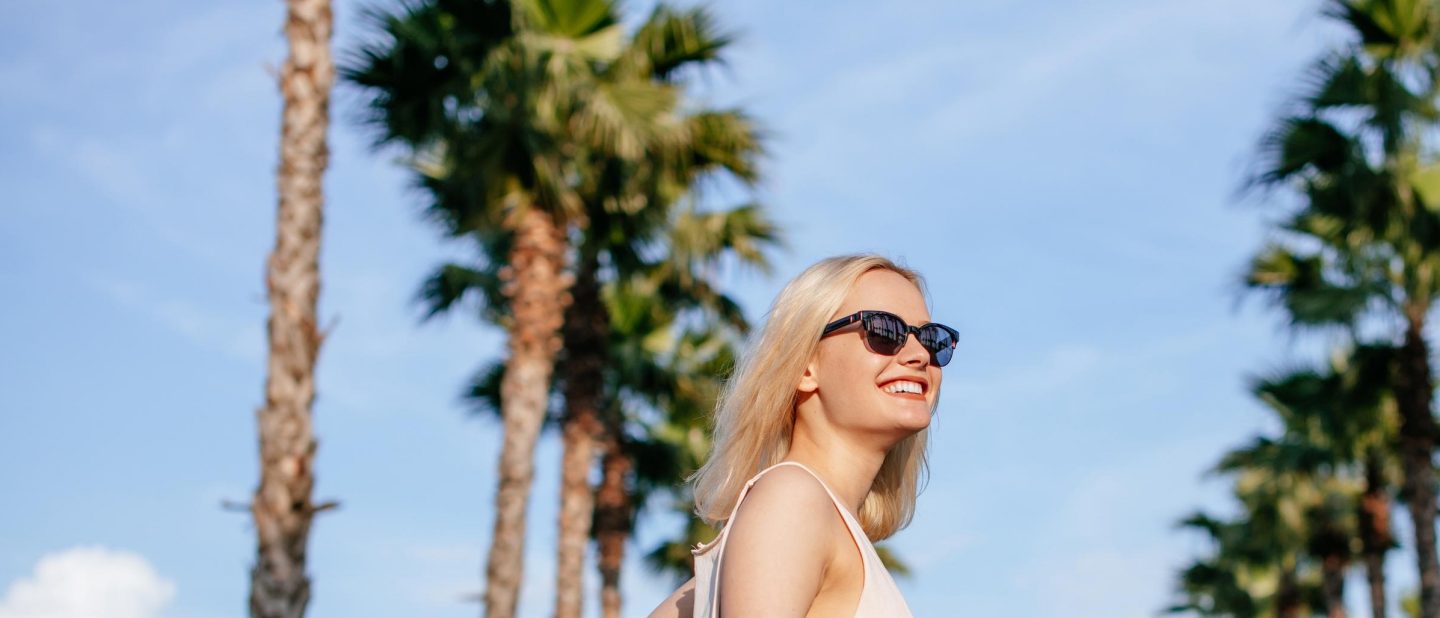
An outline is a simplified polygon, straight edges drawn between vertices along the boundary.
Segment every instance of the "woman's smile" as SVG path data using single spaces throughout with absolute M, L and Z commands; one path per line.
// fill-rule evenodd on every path
M 907 379 L 896 379 L 883 384 L 879 387 L 886 393 L 895 396 L 908 399 L 925 400 L 926 385 L 919 381 Z

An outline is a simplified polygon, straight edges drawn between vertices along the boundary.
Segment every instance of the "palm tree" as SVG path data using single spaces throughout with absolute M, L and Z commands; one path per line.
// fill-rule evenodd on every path
M 1256 548 L 1250 541 L 1257 538 L 1247 527 L 1247 520 L 1223 521 L 1204 513 L 1196 513 L 1179 522 L 1181 527 L 1203 532 L 1212 543 L 1211 554 L 1184 568 L 1179 575 L 1180 600 L 1166 610 L 1170 613 L 1193 613 L 1203 616 L 1238 618 L 1257 618 L 1273 614 L 1265 612 L 1269 595 L 1290 599 L 1292 594 L 1275 595 L 1282 583 L 1289 588 L 1292 575 L 1281 577 L 1267 547 Z
M 664 459 L 677 465 L 659 466 L 671 474 L 660 482 L 652 454 L 678 444 L 655 441 L 655 435 L 676 418 L 688 419 L 697 428 L 707 418 L 723 378 L 733 364 L 733 343 L 749 329 L 739 304 L 719 290 L 717 280 L 721 265 L 727 263 L 768 271 L 768 251 L 778 244 L 778 231 L 758 207 L 747 205 L 720 211 L 701 212 L 689 206 L 679 209 L 667 227 L 663 258 L 652 262 L 636 262 L 628 275 L 607 288 L 605 307 L 616 327 L 604 355 L 608 366 L 606 407 L 602 482 L 596 493 L 595 533 L 600 559 L 602 616 L 609 618 L 620 615 L 619 575 L 626 543 L 633 528 L 634 514 L 658 487 L 672 487 L 689 472 L 693 457 L 678 457 L 674 450 Z M 703 432 L 686 434 L 682 442 L 689 454 L 709 440 Z
M 618 563 L 613 522 L 630 519 L 622 492 L 614 485 L 626 476 L 620 424 L 607 410 L 604 368 L 610 360 L 609 306 L 601 298 L 602 279 L 626 281 L 656 270 L 643 256 L 657 246 L 665 247 L 666 262 L 688 249 L 678 244 L 674 234 L 695 217 L 666 217 L 679 200 L 697 200 L 696 190 L 705 178 L 722 172 L 748 186 L 757 179 L 756 162 L 761 153 L 759 134 L 748 119 L 736 111 L 699 110 L 683 115 L 683 136 L 652 150 L 641 161 L 627 161 L 597 152 L 584 167 L 580 182 L 588 214 L 586 229 L 577 244 L 575 301 L 565 319 L 565 362 L 561 364 L 565 406 L 562 422 L 563 459 L 557 565 L 556 618 L 579 618 L 582 606 L 583 559 L 594 521 L 608 527 L 597 536 L 601 541 L 603 614 L 619 616 Z M 608 71 L 629 75 L 618 79 L 655 82 L 672 87 L 684 86 L 680 78 L 717 61 L 729 39 L 715 30 L 713 18 L 704 9 L 677 10 L 659 4 L 639 28 Z M 749 226 L 739 232 L 747 243 L 765 242 L 773 238 L 772 225 L 760 219 L 743 218 L 755 210 L 739 209 L 710 215 Z M 588 481 L 600 447 L 609 449 L 608 468 L 601 476 L 611 483 L 597 492 Z M 764 258 L 720 244 L 702 258 L 714 262 L 728 254 L 761 266 Z M 711 288 L 707 284 L 683 289 L 670 301 L 693 306 Z M 595 513 L 597 496 L 606 500 Z M 689 279 L 705 278 L 696 272 Z
M 291 50 L 280 72 L 280 89 L 284 98 L 277 189 L 279 199 L 276 242 L 267 264 L 269 362 L 267 372 L 265 405 L 257 411 L 261 477 L 250 506 L 257 533 L 257 559 L 251 571 L 249 606 L 251 617 L 297 618 L 303 615 L 310 596 L 310 581 L 306 569 L 306 552 L 313 515 L 335 504 L 312 504 L 313 464 L 316 447 L 311 421 L 315 364 L 323 337 L 316 316 L 319 287 L 318 255 L 323 206 L 322 179 L 328 158 L 326 139 L 329 99 L 334 73 L 330 50 L 332 15 L 329 0 L 288 0 L 285 32 Z
M 578 236 L 573 303 L 565 314 L 563 362 L 556 365 L 566 404 L 561 419 L 563 452 L 557 570 L 557 617 L 579 616 L 583 556 L 594 519 L 601 547 L 602 599 L 605 615 L 618 615 L 618 570 L 631 521 L 630 496 L 621 479 L 627 478 L 631 464 L 622 443 L 618 421 L 603 413 L 609 393 L 624 390 L 621 381 L 607 392 L 602 379 L 611 347 L 639 334 L 619 333 L 618 342 L 610 344 L 608 306 L 598 295 L 605 281 L 651 280 L 650 303 L 660 300 L 676 308 L 708 308 L 712 314 L 744 327 L 740 308 L 718 291 L 711 280 L 723 260 L 765 268 L 764 249 L 775 242 L 775 229 L 757 206 L 743 206 L 726 211 L 698 212 L 688 207 L 667 218 L 677 202 L 698 200 L 694 189 L 721 172 L 749 186 L 758 179 L 757 162 L 762 153 L 759 134 L 750 120 L 737 110 L 697 110 L 683 115 L 684 136 L 636 162 L 596 154 L 581 169 L 580 193 L 587 210 L 586 225 Z M 704 9 L 677 11 L 661 5 L 638 30 L 612 70 L 637 72 L 643 78 L 672 84 L 684 69 L 718 61 L 727 38 L 715 33 L 712 19 Z M 450 264 L 430 278 L 423 293 L 433 313 L 444 310 L 470 287 L 492 299 L 499 284 L 492 271 L 474 271 Z M 596 449 L 606 448 L 604 482 L 597 494 L 588 484 Z M 658 253 L 663 259 L 653 263 L 644 256 Z
M 777 231 L 756 206 L 740 206 L 727 211 L 703 212 L 683 207 L 668 230 L 666 258 L 637 271 L 637 275 L 612 288 L 607 298 L 616 329 L 611 345 L 611 389 L 621 395 L 607 420 L 609 447 L 604 464 L 607 473 L 599 494 L 614 497 L 597 511 L 597 535 L 600 545 L 603 598 L 618 596 L 619 569 L 636 514 L 655 497 L 666 496 L 677 502 L 688 502 L 680 481 L 699 467 L 710 448 L 708 420 L 723 381 L 734 364 L 736 350 L 749 325 L 738 303 L 719 290 L 713 279 L 723 261 L 736 261 L 768 272 L 767 250 L 778 243 Z M 618 606 L 606 601 L 604 615 L 618 613 Z
M 1338 351 L 1324 370 L 1301 368 L 1254 381 L 1251 391 L 1276 415 L 1284 431 L 1278 438 L 1262 437 L 1223 456 L 1215 471 L 1236 476 L 1236 496 L 1242 507 L 1241 517 L 1227 523 L 1199 513 L 1182 524 L 1206 532 L 1216 544 L 1214 553 L 1182 572 L 1181 587 L 1186 599 L 1172 611 L 1197 611 L 1205 615 L 1297 615 L 1304 608 L 1334 618 L 1346 616 L 1343 594 L 1345 572 L 1362 546 L 1363 496 L 1373 489 L 1359 453 L 1383 437 L 1389 348 L 1362 347 Z M 1385 607 L 1382 596 L 1373 613 L 1383 617 Z
M 1217 544 L 1217 553 L 1191 567 L 1181 577 L 1189 602 L 1176 607 L 1181 611 L 1208 608 L 1209 615 L 1244 615 L 1246 605 L 1254 613 L 1266 611 L 1262 593 L 1253 585 L 1256 565 L 1319 579 L 1314 589 L 1303 587 L 1301 597 L 1315 597 L 1304 604 L 1330 618 L 1344 617 L 1343 588 L 1345 572 L 1356 556 L 1364 556 L 1371 588 L 1372 615 L 1385 617 L 1383 559 L 1391 544 L 1388 534 L 1388 498 L 1392 463 L 1382 457 L 1395 437 L 1397 420 L 1388 385 L 1395 348 L 1382 345 L 1338 347 L 1324 369 L 1294 368 L 1252 382 L 1252 392 L 1275 415 L 1283 430 L 1279 437 L 1262 437 L 1225 455 L 1215 470 L 1237 476 L 1237 495 L 1245 509 L 1241 518 L 1224 524 L 1206 516 L 1191 517 L 1185 526 L 1206 531 Z M 1286 547 L 1290 553 L 1255 552 L 1254 544 Z M 1256 540 L 1250 537 L 1263 534 L 1275 537 Z
M 776 230 L 757 207 L 746 205 L 724 210 L 699 212 L 688 206 L 675 209 L 663 230 L 665 236 L 649 248 L 662 257 L 608 270 L 609 279 L 597 291 L 607 336 L 600 373 L 599 419 L 605 426 L 602 480 L 593 503 L 594 534 L 599 546 L 602 616 L 616 616 L 620 612 L 619 573 L 635 514 L 653 494 L 662 493 L 699 464 L 710 444 L 704 424 L 723 376 L 733 363 L 733 343 L 748 328 L 738 304 L 717 289 L 714 279 L 722 262 L 734 261 L 766 269 L 766 248 L 776 244 Z M 454 264 L 441 267 L 421 290 L 432 314 L 451 310 L 469 295 L 480 300 L 492 294 L 495 277 Z M 477 372 L 467 394 L 483 412 L 497 412 L 503 365 L 493 364 Z M 595 354 L 579 348 L 566 348 L 556 388 L 567 396 L 563 411 L 552 410 L 552 424 L 563 426 L 572 413 L 571 354 Z M 622 243 L 609 248 L 622 264 L 634 247 Z M 683 437 L 673 435 L 676 422 L 687 425 Z M 566 318 L 585 315 L 571 311 Z M 620 238 L 603 233 L 599 238 Z
M 1247 618 L 1298 618 L 1312 615 L 1320 592 L 1314 571 L 1296 560 L 1296 547 L 1269 542 L 1274 538 L 1274 509 L 1264 509 L 1255 514 L 1245 513 L 1233 521 L 1218 520 L 1201 512 L 1182 521 L 1180 526 L 1204 532 L 1212 541 L 1211 555 L 1182 569 L 1179 585 L 1180 601 L 1167 609 L 1172 614 L 1198 614 L 1204 617 Z
M 1389 394 L 1395 348 L 1385 345 L 1338 347 L 1325 370 L 1301 369 L 1255 382 L 1253 391 L 1279 418 L 1284 428 L 1284 436 L 1269 448 L 1288 451 L 1290 458 L 1280 462 L 1286 470 L 1316 478 L 1342 476 L 1364 486 L 1362 495 L 1349 502 L 1350 514 L 1329 513 L 1329 519 L 1354 522 L 1360 542 L 1358 552 L 1365 562 L 1373 616 L 1383 618 L 1386 614 L 1385 576 L 1383 569 L 1385 555 L 1394 545 L 1389 529 L 1389 496 L 1392 490 L 1395 463 L 1389 454 L 1395 439 L 1397 422 L 1393 399 Z M 1350 538 L 1316 539 L 1312 554 L 1337 567 L 1349 561 Z M 1340 580 L 1335 579 L 1330 602 L 1331 607 L 1339 607 Z M 1325 507 L 1333 510 L 1340 502 L 1333 501 Z
M 1266 159 L 1254 181 L 1261 186 L 1294 186 L 1305 200 L 1305 209 L 1285 225 L 1285 232 L 1308 240 L 1276 243 L 1261 256 L 1253 285 L 1275 291 L 1296 324 L 1399 324 L 1392 388 L 1400 418 L 1398 452 L 1404 474 L 1402 495 L 1413 521 L 1423 614 L 1427 618 L 1440 618 L 1440 571 L 1436 541 L 1436 478 L 1433 459 L 1438 433 L 1433 411 L 1433 376 L 1424 329 L 1440 288 L 1440 169 L 1428 138 L 1440 122 L 1435 103 L 1440 86 L 1440 12 L 1433 0 L 1333 0 L 1327 12 L 1354 30 L 1356 43 L 1317 64 L 1311 75 L 1312 90 L 1265 140 Z
M 1358 505 L 1357 518 L 1361 536 L 1361 555 L 1365 566 L 1373 618 L 1385 618 L 1388 605 L 1384 566 L 1386 554 L 1397 546 L 1390 526 L 1390 488 L 1393 484 L 1386 475 L 1388 455 L 1379 446 L 1368 449 L 1363 467 L 1365 474 L 1365 488 Z
M 706 421 L 725 375 L 732 367 L 743 327 L 720 319 L 688 321 L 678 312 L 651 309 L 644 300 L 650 293 L 643 290 L 617 290 L 617 304 L 628 307 L 617 313 L 617 321 L 633 332 L 649 334 L 617 350 L 617 376 L 633 384 L 623 406 L 617 406 L 610 421 L 619 447 L 608 462 L 631 472 L 626 478 L 610 479 L 600 489 L 621 499 L 618 507 L 603 524 L 597 511 L 597 531 L 602 579 L 602 616 L 619 615 L 619 568 L 638 513 L 659 502 L 669 506 L 684 500 L 687 494 L 679 481 L 698 467 L 709 447 L 710 437 Z
M 1353 546 L 1356 539 L 1354 513 L 1359 491 L 1356 481 L 1336 474 L 1329 467 L 1332 455 L 1324 447 L 1291 437 L 1277 441 L 1261 438 L 1248 447 L 1232 451 L 1223 459 L 1218 469 L 1239 474 L 1243 480 L 1248 474 L 1251 483 L 1264 488 L 1240 495 L 1252 518 L 1273 508 L 1276 517 L 1286 519 L 1282 538 L 1299 550 L 1285 556 L 1284 561 L 1317 566 L 1320 574 L 1319 601 L 1308 604 L 1314 609 L 1323 611 L 1328 618 L 1346 618 L 1343 596 L 1344 575 L 1353 558 Z
M 1172 613 L 1193 613 L 1203 616 L 1242 618 L 1297 618 L 1313 614 L 1318 603 L 1320 585 L 1313 564 L 1304 560 L 1305 526 L 1304 510 L 1296 500 L 1289 479 L 1259 470 L 1246 470 L 1236 476 L 1235 495 L 1242 511 L 1234 520 L 1224 521 L 1203 513 L 1197 513 L 1180 522 L 1182 527 L 1203 532 L 1213 541 L 1210 555 L 1185 568 L 1180 575 L 1180 601 L 1167 610 Z
M 379 38 L 361 48 L 345 77 L 372 94 L 369 120 L 379 131 L 377 146 L 396 144 L 406 149 L 431 202 L 430 211 L 450 235 L 471 237 L 506 252 L 495 273 L 506 308 L 502 315 L 510 335 L 499 398 L 504 428 L 494 532 L 486 572 L 485 608 L 488 616 L 506 618 L 514 616 L 523 563 L 525 513 L 533 471 L 533 451 L 545 414 L 572 275 L 565 272 L 571 229 L 585 226 L 586 206 L 575 181 L 592 155 L 634 162 L 681 130 L 673 115 L 675 96 L 669 87 L 605 68 L 617 61 L 623 48 L 623 30 L 611 0 L 533 0 L 499 1 L 422 0 L 391 13 L 376 10 L 369 15 Z

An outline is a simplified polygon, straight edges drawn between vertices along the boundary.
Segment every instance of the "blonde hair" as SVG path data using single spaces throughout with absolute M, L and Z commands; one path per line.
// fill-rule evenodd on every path
M 746 483 L 754 474 L 781 461 L 788 453 L 794 424 L 798 380 L 817 349 L 823 328 L 864 274 L 876 270 L 889 270 L 906 278 L 925 294 L 921 275 L 878 255 L 853 255 L 828 258 L 811 266 L 786 285 L 776 299 L 763 328 L 753 337 L 720 395 L 714 413 L 714 441 L 710 458 L 691 478 L 697 514 L 710 525 L 723 526 Z M 910 522 L 926 468 L 926 429 L 901 440 L 889 450 L 857 515 L 865 533 L 873 540 L 887 538 Z

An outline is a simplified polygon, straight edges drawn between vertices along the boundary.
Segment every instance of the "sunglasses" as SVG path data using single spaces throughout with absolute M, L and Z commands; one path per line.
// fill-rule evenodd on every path
M 936 323 L 928 323 L 918 327 L 909 325 L 900 317 L 884 311 L 860 311 L 827 324 L 822 333 L 822 338 L 858 320 L 865 335 L 866 346 L 874 353 L 889 356 L 898 354 L 913 333 L 921 344 L 930 354 L 931 363 L 941 368 L 949 363 L 958 340 L 958 331 L 950 327 Z

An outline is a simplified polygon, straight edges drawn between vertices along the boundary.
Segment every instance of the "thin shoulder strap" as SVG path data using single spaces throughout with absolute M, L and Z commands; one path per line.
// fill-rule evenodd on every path
M 742 488 L 735 502 L 731 512 L 725 520 L 720 533 L 708 543 L 700 543 L 693 551 L 703 553 L 721 542 L 725 537 L 741 505 L 751 489 L 765 474 L 780 466 L 790 464 L 797 465 L 809 472 L 809 469 L 796 462 L 780 462 L 764 469 L 749 479 Z M 825 486 L 822 480 L 821 485 Z M 830 492 L 827 486 L 826 491 Z
M 767 471 L 783 465 L 792 465 L 800 468 L 808 473 L 820 484 L 832 501 L 842 513 L 848 513 L 843 504 L 820 476 L 811 469 L 801 463 L 793 461 L 783 461 L 765 470 Z
M 811 469 L 799 462 L 793 461 L 782 461 L 764 469 L 749 480 L 743 488 L 726 522 L 726 528 L 737 514 L 742 502 L 750 490 L 765 474 L 779 467 L 789 465 L 797 467 L 807 472 L 817 481 L 827 494 L 846 522 L 848 528 L 853 517 L 823 479 Z
M 719 598 L 718 589 L 719 572 L 724 562 L 725 548 L 729 530 L 741 505 L 751 488 L 767 473 L 781 466 L 792 465 L 800 468 L 810 474 L 827 493 L 853 538 L 859 545 L 859 539 L 864 537 L 864 533 L 859 525 L 820 476 L 802 463 L 791 461 L 783 461 L 764 469 L 748 480 L 737 498 L 735 504 L 720 533 L 710 543 L 698 545 L 692 552 L 696 557 L 697 588 L 696 599 L 696 616 L 718 617 Z M 701 582 L 702 555 L 714 550 L 716 555 L 707 559 L 713 560 L 713 570 L 708 572 L 707 581 Z M 864 551 L 861 552 L 862 563 L 867 563 L 867 569 L 869 560 Z M 707 588 L 701 590 L 701 585 Z M 869 576 L 866 580 L 868 586 Z
M 806 466 L 798 462 L 788 461 L 776 465 L 791 464 L 797 466 L 811 474 L 827 493 L 830 497 L 835 508 L 839 513 L 860 555 L 862 566 L 865 572 L 861 594 L 862 600 L 870 586 L 875 572 L 885 572 L 885 569 L 856 516 L 852 515 L 820 476 Z
M 817 481 L 830 497 L 833 504 L 841 516 L 852 536 L 856 538 L 858 546 L 860 538 L 868 538 L 858 520 L 850 512 L 822 478 L 812 470 L 803 464 L 793 461 L 784 461 L 766 470 L 767 471 L 781 465 L 794 465 L 806 471 Z

